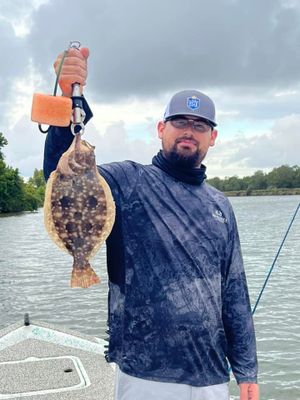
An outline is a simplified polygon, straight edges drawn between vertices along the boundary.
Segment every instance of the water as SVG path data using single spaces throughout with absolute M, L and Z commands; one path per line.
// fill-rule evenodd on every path
M 92 263 L 102 280 L 102 284 L 86 289 L 69 289 L 71 266 L 71 257 L 60 250 L 50 241 L 44 229 L 42 209 L 37 213 L 27 213 L 0 217 L 0 328 L 23 319 L 24 312 L 29 312 L 32 319 L 52 323 L 95 336 L 106 338 L 107 283 L 105 255 L 104 248 L 97 254 Z M 261 400 L 300 400 L 300 293 L 299 289 L 300 271 L 300 212 L 299 212 L 276 264 L 272 275 L 254 316 L 257 338 L 259 366 L 259 379 L 261 390 Z M 254 304 L 282 240 L 292 216 L 300 200 L 300 196 L 276 196 L 264 197 L 231 198 L 238 222 L 242 248 L 252 304 Z M 233 378 L 230 386 L 233 399 L 238 399 L 237 387 Z

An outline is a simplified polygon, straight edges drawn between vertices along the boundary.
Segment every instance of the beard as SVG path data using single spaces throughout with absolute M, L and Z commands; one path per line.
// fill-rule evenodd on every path
M 167 160 L 171 162 L 174 165 L 180 168 L 189 169 L 200 167 L 202 159 L 204 158 L 199 148 L 197 148 L 195 152 L 191 153 L 186 152 L 178 150 L 177 146 L 177 142 L 176 141 L 172 148 L 168 151 L 164 150 L 163 148 L 163 152 Z

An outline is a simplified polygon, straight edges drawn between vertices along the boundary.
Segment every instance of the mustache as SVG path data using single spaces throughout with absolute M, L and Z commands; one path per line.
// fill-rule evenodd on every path
M 175 144 L 177 144 L 182 141 L 185 140 L 190 140 L 193 144 L 197 145 L 199 144 L 198 141 L 196 141 L 193 137 L 189 136 L 180 136 L 182 137 L 178 137 L 175 141 Z

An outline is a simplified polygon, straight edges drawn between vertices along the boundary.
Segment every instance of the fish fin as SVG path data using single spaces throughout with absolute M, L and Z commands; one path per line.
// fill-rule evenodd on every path
M 92 268 L 88 262 L 85 268 L 79 268 L 74 265 L 73 267 L 71 279 L 71 286 L 72 288 L 76 287 L 87 288 L 95 284 L 96 284 L 100 283 L 100 279 Z
M 44 224 L 49 236 L 60 249 L 68 253 L 70 252 L 66 248 L 64 243 L 58 234 L 53 220 L 52 207 L 52 199 L 53 183 L 55 186 L 55 182 L 57 178 L 57 172 L 53 171 L 50 175 L 46 185 L 44 204 Z

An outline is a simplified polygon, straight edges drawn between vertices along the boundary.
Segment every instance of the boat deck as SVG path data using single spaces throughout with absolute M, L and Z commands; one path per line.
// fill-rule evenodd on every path
M 43 323 L 33 323 L 28 326 L 21 322 L 10 326 L 0 331 L 0 400 L 20 398 L 31 400 L 81 399 L 98 400 L 113 400 L 114 368 L 106 362 L 103 355 L 105 342 L 92 337 L 79 334 Z

